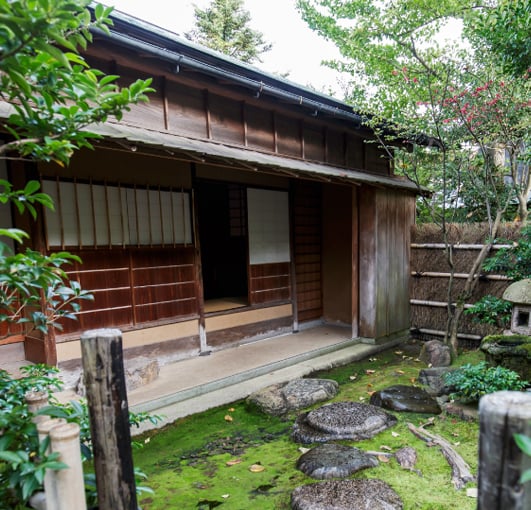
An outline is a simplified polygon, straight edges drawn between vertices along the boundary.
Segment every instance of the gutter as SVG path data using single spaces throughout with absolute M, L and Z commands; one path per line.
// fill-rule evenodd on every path
M 229 81 L 251 90 L 257 98 L 262 94 L 274 97 L 295 105 L 299 105 L 312 111 L 311 115 L 315 116 L 323 114 L 352 123 L 358 130 L 367 119 L 356 113 L 347 111 L 338 107 L 333 107 L 324 103 L 310 99 L 304 96 L 289 92 L 264 82 L 246 77 L 240 74 L 207 64 L 195 58 L 187 56 L 181 53 L 148 43 L 124 34 L 113 32 L 107 33 L 99 29 L 92 29 L 94 33 L 119 45 L 127 48 L 131 48 L 154 55 L 171 64 L 175 74 L 179 73 L 181 67 L 187 67 L 218 79 Z

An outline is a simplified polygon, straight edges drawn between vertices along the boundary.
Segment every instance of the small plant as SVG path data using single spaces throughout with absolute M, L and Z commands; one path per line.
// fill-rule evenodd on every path
M 525 435 L 521 434 L 514 434 L 514 438 L 517 445 L 522 452 L 531 457 L 531 438 Z M 525 483 L 531 480 L 531 469 L 527 469 L 527 470 L 523 472 L 520 479 L 520 483 Z
M 58 369 L 44 365 L 33 365 L 26 367 L 22 367 L 23 377 L 16 379 L 4 370 L 0 370 L 0 508 L 25 509 L 29 499 L 34 492 L 42 489 L 45 469 L 62 469 L 68 467 L 57 460 L 57 453 L 46 454 L 49 438 L 39 443 L 36 426 L 28 409 L 25 396 L 28 391 L 45 391 L 51 405 L 39 410 L 38 414 L 61 418 L 80 425 L 80 444 L 83 461 L 90 460 L 92 455 L 88 409 L 85 401 L 72 401 L 67 404 L 61 404 L 54 399 L 53 392 L 62 389 L 63 383 L 57 376 Z M 162 417 L 146 413 L 129 413 L 130 426 L 138 427 L 145 421 L 158 422 Z M 95 501 L 95 486 L 93 477 L 89 475 L 85 478 L 88 503 Z M 149 488 L 137 485 L 137 493 L 148 492 Z M 140 472 L 134 472 L 139 483 L 146 476 Z M 136 442 L 134 446 L 138 447 L 143 444 Z
M 452 392 L 449 396 L 453 399 L 468 402 L 477 402 L 484 395 L 504 390 L 511 390 L 516 391 L 523 390 L 527 385 L 527 381 L 522 381 L 519 375 L 515 372 L 501 366 L 493 367 L 489 367 L 487 363 L 483 361 L 475 365 L 467 364 L 454 371 L 447 373 L 444 377 L 446 385 L 450 388 Z

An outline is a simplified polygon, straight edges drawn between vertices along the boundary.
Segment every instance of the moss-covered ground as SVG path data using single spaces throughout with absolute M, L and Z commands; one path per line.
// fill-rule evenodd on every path
M 145 447 L 135 452 L 135 465 L 148 476 L 146 483 L 155 493 L 140 495 L 139 502 L 143 510 L 192 509 L 246 510 L 253 509 L 290 509 L 290 492 L 299 485 L 316 482 L 294 468 L 301 453 L 299 445 L 290 441 L 290 431 L 295 415 L 280 418 L 270 417 L 247 407 L 243 400 L 182 419 L 161 430 L 147 433 L 140 438 Z M 399 424 L 364 442 L 342 442 L 373 451 L 395 451 L 405 446 L 413 446 L 418 453 L 417 472 L 402 469 L 393 457 L 377 467 L 357 473 L 354 478 L 379 478 L 390 484 L 401 497 L 406 510 L 474 509 L 477 501 L 466 496 L 466 489 L 456 491 L 451 482 L 451 469 L 437 447 L 432 447 L 414 436 L 407 428 L 408 422 L 418 425 L 425 423 L 431 416 L 408 413 L 395 413 Z M 314 375 L 334 379 L 340 384 L 340 391 L 334 401 L 368 401 L 372 392 L 394 384 L 415 384 L 419 371 L 424 365 L 417 359 L 418 347 L 410 343 L 405 346 L 381 353 L 374 357 Z M 478 424 L 443 414 L 435 418 L 429 430 L 447 439 L 476 473 L 477 467 Z M 476 363 L 484 358 L 481 352 L 471 351 L 460 356 L 457 363 Z

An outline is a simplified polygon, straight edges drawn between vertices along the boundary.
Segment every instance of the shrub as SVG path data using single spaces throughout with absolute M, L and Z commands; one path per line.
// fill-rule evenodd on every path
M 489 367 L 487 363 L 483 361 L 475 365 L 467 364 L 451 372 L 447 373 L 444 377 L 446 385 L 451 389 L 450 397 L 454 399 L 469 402 L 477 402 L 484 395 L 504 390 L 511 390 L 516 391 L 523 390 L 527 385 L 527 381 L 522 381 L 519 375 L 515 372 L 501 366 L 493 367 Z
M 4 370 L 0 370 L 0 508 L 11 508 L 16 510 L 27 508 L 26 504 L 33 493 L 42 489 L 45 469 L 62 469 L 67 467 L 64 463 L 58 462 L 56 453 L 47 454 L 48 438 L 39 444 L 37 429 L 24 397 L 28 391 L 45 391 L 48 395 L 51 405 L 40 410 L 38 414 L 64 418 L 68 421 L 78 423 L 81 429 L 80 444 L 83 460 L 90 460 L 92 456 L 89 419 L 86 403 L 73 401 L 67 404 L 60 404 L 53 397 L 53 392 L 62 389 L 63 383 L 57 376 L 58 369 L 44 365 L 32 365 L 21 369 L 24 375 L 20 378 L 14 378 Z M 160 420 L 159 416 L 143 413 L 130 413 L 129 420 L 131 426 L 139 427 L 142 423 L 148 420 L 154 423 Z M 87 472 L 85 483 L 88 503 L 94 504 L 96 500 L 94 476 Z M 137 480 L 146 477 L 140 471 L 134 470 Z M 147 492 L 151 489 L 137 485 L 137 492 Z M 139 447 L 142 443 L 136 442 L 134 446 Z

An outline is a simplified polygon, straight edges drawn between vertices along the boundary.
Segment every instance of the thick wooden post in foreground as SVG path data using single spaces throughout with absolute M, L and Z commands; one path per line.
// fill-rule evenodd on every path
M 85 332 L 81 337 L 82 358 L 87 399 L 90 416 L 91 431 L 94 455 L 94 462 L 97 486 L 99 510 L 137 510 L 136 492 L 132 456 L 128 406 L 124 372 L 121 331 L 116 329 L 100 329 Z
M 501 391 L 481 397 L 479 405 L 480 427 L 478 487 L 478 510 L 529 510 L 531 506 L 531 482 L 523 485 L 519 483 L 520 476 L 525 470 L 531 468 L 531 458 L 526 455 L 518 448 L 513 437 L 516 432 L 531 436 L 531 393 L 524 392 Z

